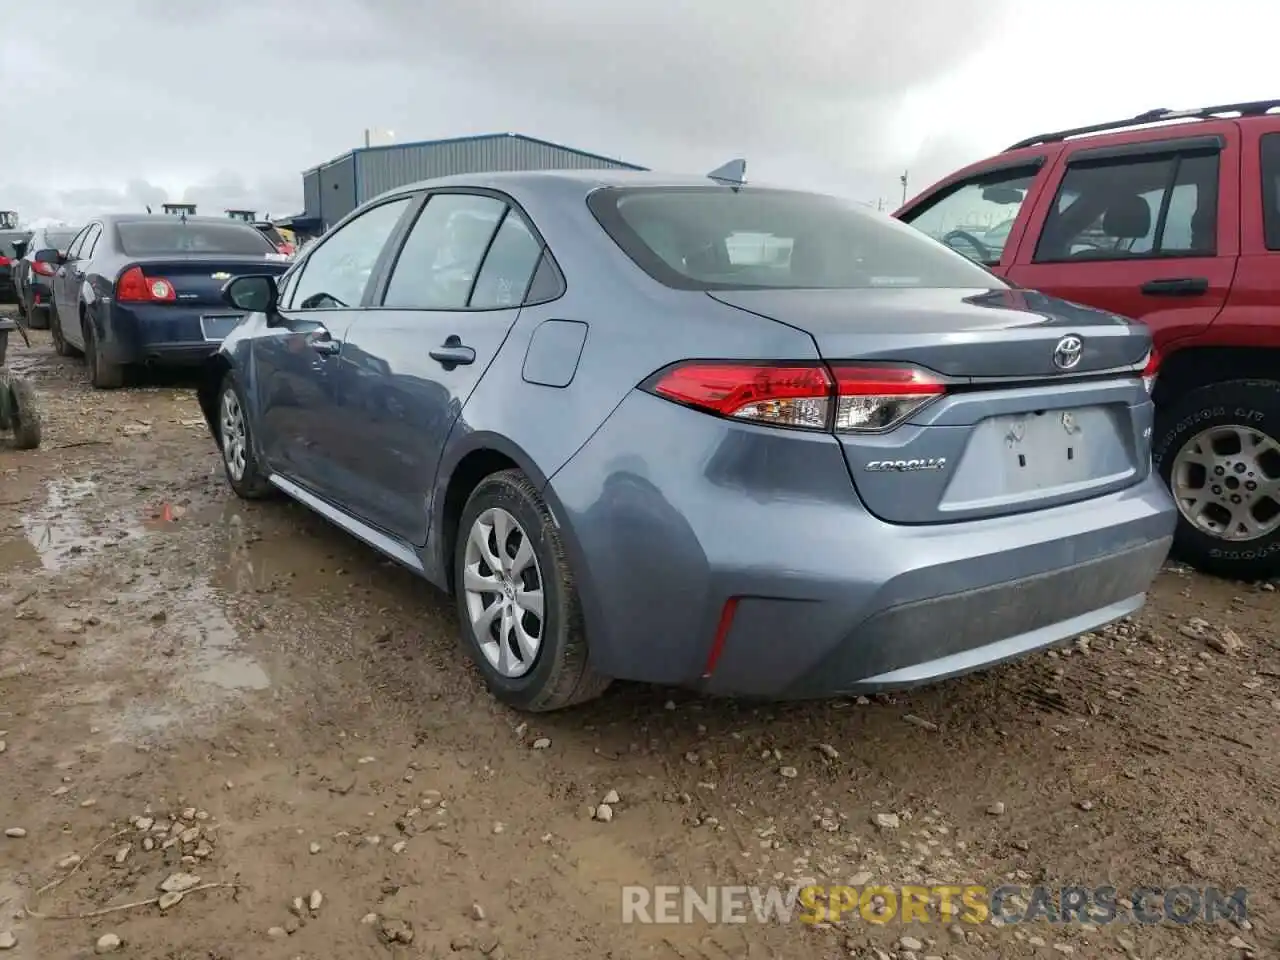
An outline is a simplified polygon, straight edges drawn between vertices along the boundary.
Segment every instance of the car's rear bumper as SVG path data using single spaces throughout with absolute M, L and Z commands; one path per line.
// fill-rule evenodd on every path
M 101 331 L 101 347 L 107 360 L 119 364 L 154 364 L 168 366 L 197 365 L 217 353 L 222 340 L 206 338 L 201 321 L 202 316 L 220 313 L 215 309 L 177 305 L 123 304 L 113 302 L 99 304 L 96 312 Z
M 9 301 L 16 301 L 16 286 L 11 273 L 0 274 L 0 300 Z
M 873 517 L 859 503 L 835 438 L 728 423 L 637 392 L 628 398 L 550 485 L 552 504 L 563 518 L 597 669 L 618 678 L 698 686 L 715 693 L 776 697 L 806 697 L 911 686 L 978 669 L 1073 637 L 1137 610 L 1166 553 L 1177 515 L 1170 496 L 1154 474 L 1124 490 L 1079 503 L 999 518 L 918 526 L 888 524 Z

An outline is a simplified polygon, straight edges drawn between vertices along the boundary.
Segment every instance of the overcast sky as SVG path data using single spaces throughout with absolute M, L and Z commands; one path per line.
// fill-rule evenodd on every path
M 400 141 L 513 130 L 656 168 L 702 173 L 737 155 L 748 157 L 750 177 L 898 204 L 900 172 L 909 168 L 913 189 L 1034 132 L 1135 114 L 1153 107 L 1174 108 L 1280 96 L 1273 70 L 1280 5 L 1250 0 L 802 0 L 225 0 L 62 0 L 50 12 L 6 17 L 0 33 L 0 209 L 17 209 L 26 221 L 47 217 L 76 221 L 101 211 L 186 199 L 211 213 L 233 205 L 279 215 L 301 211 L 301 171 L 360 144 L 365 127 L 393 130 Z M 1222 41 L 1206 42 L 1205 28 L 1217 22 L 1230 26 Z

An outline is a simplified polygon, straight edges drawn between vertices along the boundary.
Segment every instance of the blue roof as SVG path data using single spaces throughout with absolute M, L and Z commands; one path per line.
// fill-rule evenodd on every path
M 507 132 L 390 144 L 356 148 L 326 162 L 305 170 L 304 175 L 362 153 L 411 148 L 450 145 L 506 138 L 513 138 L 563 151 L 586 158 L 604 162 L 635 171 L 644 171 L 648 169 L 618 159 L 578 149 L 551 141 L 511 132 Z

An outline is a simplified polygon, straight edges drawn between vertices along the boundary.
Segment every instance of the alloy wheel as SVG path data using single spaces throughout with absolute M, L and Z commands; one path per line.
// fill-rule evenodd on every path
M 238 397 L 233 389 L 227 389 L 223 392 L 221 404 L 220 429 L 224 459 L 229 473 L 234 480 L 239 481 L 243 479 L 245 473 L 247 460 L 247 432 L 244 414 Z
M 1218 539 L 1239 542 L 1261 538 L 1280 528 L 1280 443 L 1264 432 L 1244 425 L 1221 425 L 1208 428 L 1190 438 L 1177 455 L 1172 466 L 1170 487 L 1182 516 L 1194 527 Z
M 477 516 L 470 529 L 464 553 L 463 571 L 466 608 L 478 646 L 491 667 L 504 677 L 515 680 L 528 673 L 535 664 L 546 629 L 542 572 L 529 535 L 511 513 L 498 506 L 485 510 Z

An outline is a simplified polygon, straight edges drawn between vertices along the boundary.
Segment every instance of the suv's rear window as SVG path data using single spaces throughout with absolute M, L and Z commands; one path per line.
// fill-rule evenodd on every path
M 200 254 L 264 255 L 276 250 L 264 236 L 251 226 L 231 223 L 205 223 L 183 222 L 175 218 L 172 222 L 152 221 L 139 221 L 120 223 L 118 229 L 122 249 L 128 256 L 138 256 L 191 253 Z
M 987 271 L 912 228 L 850 201 L 784 189 L 697 187 L 606 188 L 592 193 L 587 204 L 606 231 L 641 268 L 668 287 L 696 290 L 770 288 L 1003 288 L 1005 284 Z

